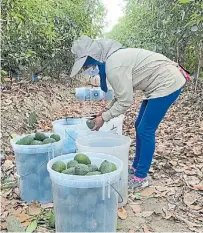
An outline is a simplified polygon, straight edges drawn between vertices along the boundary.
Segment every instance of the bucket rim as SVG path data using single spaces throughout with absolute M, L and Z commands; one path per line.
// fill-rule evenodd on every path
M 99 141 L 97 140 L 102 139 L 102 141 L 107 140 L 117 139 L 121 138 L 125 139 L 125 142 L 120 145 L 116 146 L 112 146 L 112 147 L 117 148 L 123 147 L 125 145 L 130 145 L 132 141 L 132 140 L 129 136 L 113 134 L 113 132 L 111 136 L 108 135 L 106 136 L 105 137 L 101 135 L 101 136 L 94 134 L 96 135 L 92 134 L 93 135 L 89 134 L 90 135 L 80 137 L 77 139 L 76 140 L 76 144 L 78 148 L 78 145 L 82 146 L 86 148 L 91 147 L 86 145 L 85 146 L 82 142 L 84 141 L 84 139 L 87 141 Z M 88 136 L 88 138 L 86 137 Z M 99 147 L 98 145 L 97 147 Z
M 17 141 L 22 138 L 26 136 L 27 136 L 31 135 L 29 136 L 35 135 L 35 133 L 30 133 L 32 134 L 25 134 L 19 135 L 12 139 L 10 139 L 10 142 L 13 148 L 15 147 L 29 149 L 45 148 L 48 147 L 46 148 L 50 147 L 49 148 L 57 146 L 63 143 L 63 139 L 62 135 L 61 135 L 57 133 L 60 137 L 60 140 L 52 143 L 39 145 L 20 145 L 16 144 Z M 40 133 L 43 133 L 47 136 L 49 136 L 55 133 L 42 132 Z
M 63 162 L 63 159 L 67 161 L 66 162 L 73 159 L 75 155 L 79 154 L 77 153 L 71 153 L 63 155 L 54 158 L 50 160 L 47 164 L 47 169 L 51 178 L 54 174 L 57 178 L 57 175 L 59 180 L 64 179 L 74 181 L 85 182 L 92 181 L 92 178 L 93 176 L 86 176 L 72 175 L 60 173 L 55 171 L 51 168 L 53 164 L 55 161 L 59 161 L 61 159 Z M 91 156 L 93 157 L 102 158 L 102 155 L 107 157 L 111 160 L 112 159 L 117 166 L 117 170 L 110 173 L 102 174 L 98 175 L 94 175 L 94 178 L 95 177 L 100 178 L 100 181 L 104 181 L 109 179 L 109 177 L 113 177 L 117 176 L 122 173 L 123 169 L 123 164 L 122 160 L 121 160 L 116 157 L 105 153 L 101 153 L 85 152 L 83 151 L 78 153 L 83 153 L 87 155 L 91 160 Z M 115 162 L 116 160 L 117 162 L 117 163 Z M 119 164 L 119 168 L 118 166 Z

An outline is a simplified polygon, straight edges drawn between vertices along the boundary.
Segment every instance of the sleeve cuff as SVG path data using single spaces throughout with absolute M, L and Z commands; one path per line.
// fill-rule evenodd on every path
M 110 111 L 109 110 L 107 111 L 102 113 L 102 117 L 105 122 L 107 122 L 113 118 L 111 115 Z

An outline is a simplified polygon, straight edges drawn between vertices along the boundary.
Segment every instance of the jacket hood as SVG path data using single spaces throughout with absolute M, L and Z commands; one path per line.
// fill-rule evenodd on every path
M 112 53 L 113 53 L 119 49 L 122 48 L 122 45 L 114 40 L 110 39 L 91 39 L 90 37 L 86 36 L 82 36 L 75 41 L 74 42 L 72 46 L 71 51 L 75 56 L 75 63 L 74 63 L 70 77 L 74 76 L 80 71 L 84 64 L 88 56 L 89 56 L 100 62 L 104 63 Z

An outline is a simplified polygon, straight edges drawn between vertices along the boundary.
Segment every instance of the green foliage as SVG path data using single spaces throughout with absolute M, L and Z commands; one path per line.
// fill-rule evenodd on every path
M 107 37 L 117 40 L 127 47 L 139 47 L 161 53 L 173 60 L 177 61 L 186 66 L 190 70 L 194 72 L 197 68 L 199 57 L 199 50 L 203 32 L 203 5 L 201 1 L 181 0 L 177 1 L 155 0 L 144 0 L 140 1 L 136 0 L 126 0 L 127 3 L 124 17 L 121 18 L 119 24 L 115 26 L 111 32 L 107 34 Z
M 83 34 L 93 37 L 95 37 L 100 34 L 104 23 L 103 19 L 105 12 L 103 4 L 98 0 L 65 0 L 57 0 L 59 1 L 49 0 L 44 1 L 42 0 L 2 0 L 1 5 L 2 13 L 1 17 L 2 29 L 2 49 L 1 53 L 2 61 L 2 69 L 6 71 L 13 70 L 27 75 L 38 74 L 42 72 L 46 75 L 51 75 L 57 78 L 62 73 L 69 73 L 73 60 L 70 50 L 73 40 Z

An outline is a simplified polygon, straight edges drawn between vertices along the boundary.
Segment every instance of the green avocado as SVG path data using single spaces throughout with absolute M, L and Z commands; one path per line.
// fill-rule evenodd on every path
M 82 176 L 86 175 L 89 171 L 89 167 L 87 165 L 83 164 L 79 164 L 75 166 L 75 174 L 78 175 Z
M 115 164 L 106 160 L 104 160 L 100 166 L 99 171 L 103 174 L 113 172 L 113 171 L 117 170 L 117 168 Z
M 37 140 L 33 140 L 30 144 L 31 145 L 42 145 L 43 144 L 42 141 Z
M 55 139 L 55 141 L 60 141 L 60 136 L 57 134 L 53 134 L 49 137 Z
M 47 144 L 56 142 L 56 140 L 52 138 L 47 138 L 43 140 L 43 144 Z
M 85 175 L 87 176 L 100 175 L 101 175 L 101 172 L 97 171 L 93 171 L 95 172 L 89 172 Z
M 30 145 L 31 141 L 32 142 L 34 137 L 32 135 L 28 135 L 24 137 L 17 141 L 16 144 L 21 145 Z
M 62 173 L 64 174 L 75 175 L 75 167 L 71 167 L 71 168 L 66 169 L 61 172 Z
M 95 125 L 95 123 L 88 120 L 86 121 L 86 125 L 87 125 L 89 129 L 93 129 Z
M 74 161 L 75 159 L 78 163 L 87 165 L 90 164 L 91 164 L 91 162 L 88 156 L 84 154 L 78 154 L 74 157 Z
M 75 160 L 70 160 L 67 164 L 67 169 L 73 167 L 74 167 L 79 163 Z
M 57 161 L 52 165 L 52 169 L 55 171 L 60 172 L 60 173 L 66 169 L 66 164 L 62 161 Z
M 36 134 L 35 132 L 35 138 L 33 139 L 37 140 L 42 141 L 47 138 L 48 138 L 45 134 L 41 132 L 37 132 Z

